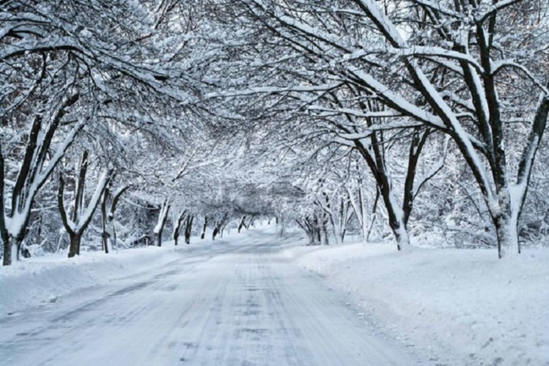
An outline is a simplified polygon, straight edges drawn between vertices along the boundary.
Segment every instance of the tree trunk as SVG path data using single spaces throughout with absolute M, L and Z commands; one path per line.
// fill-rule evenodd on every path
M 389 225 L 394 235 L 397 245 L 397 250 L 401 250 L 410 245 L 410 241 L 404 219 L 404 214 L 395 197 L 391 183 L 391 178 L 385 168 L 384 154 L 380 150 L 379 143 L 375 132 L 370 138 L 374 152 L 373 157 L 360 140 L 353 141 L 358 151 L 366 161 L 375 179 L 388 214 Z M 378 139 L 383 142 L 383 138 Z
M 102 234 L 102 248 L 105 253 L 105 254 L 109 254 L 109 236 L 110 236 L 105 230 Z
M 405 227 L 401 224 L 401 226 L 398 226 L 392 227 L 393 232 L 396 239 L 397 245 L 397 250 L 400 251 L 405 250 L 410 248 L 410 240 L 408 232 Z
M 215 222 L 214 223 L 215 226 L 214 231 L 212 235 L 212 240 L 215 240 L 216 236 L 219 235 L 222 237 L 224 228 L 226 224 L 228 221 L 228 217 L 229 217 L 227 213 L 225 213 L 220 219 Z
M 3 244 L 3 266 L 11 265 L 11 246 L 10 237 L 6 227 L 5 217 L 4 198 L 5 170 L 4 172 L 4 158 L 2 152 L 2 147 L 0 143 L 0 238 Z
M 237 229 L 237 232 L 240 233 L 242 228 L 246 226 L 245 225 L 246 215 L 244 215 L 241 219 Z
M 110 236 L 107 231 L 107 209 L 106 207 L 109 194 L 110 193 L 108 188 L 107 187 L 103 193 L 103 196 L 101 202 L 101 214 L 102 244 L 102 248 L 107 255 L 109 253 L 108 242 L 109 236 Z
M 12 264 L 12 257 L 11 259 L 12 251 L 12 244 L 9 238 L 2 238 L 3 244 L 3 264 L 4 266 L 8 266 Z
M 115 251 L 117 250 L 117 240 L 116 229 L 114 224 L 115 223 L 111 221 L 110 226 L 112 234 L 111 235 L 111 241 L 110 239 L 111 245 L 111 249 Z
M 6 266 L 10 265 L 15 261 L 19 258 L 17 258 L 18 246 L 18 241 L 11 237 L 9 237 L 4 240 L 4 242 L 3 265 Z
M 108 253 L 108 247 L 109 241 L 111 245 L 113 250 L 116 250 L 116 240 L 115 215 L 116 209 L 119 201 L 121 197 L 133 184 L 129 184 L 119 189 L 114 195 L 111 202 L 110 209 L 106 217 L 106 222 L 105 220 L 106 228 L 106 233 L 109 240 L 107 240 L 106 252 Z M 109 190 L 110 189 L 106 188 L 105 199 L 109 194 Z M 105 207 L 106 210 L 106 204 Z
M 194 215 L 189 215 L 187 218 L 185 230 L 185 242 L 186 244 L 190 244 L 191 237 L 192 233 L 192 226 L 194 219 Z
M 156 234 L 156 246 L 161 247 L 162 245 L 162 241 L 163 225 L 162 226 L 158 232 Z
M 109 169 L 108 171 L 103 172 L 96 187 L 94 194 L 86 208 L 82 199 L 80 203 L 75 198 L 75 204 L 74 211 L 82 213 L 72 215 L 75 221 L 71 221 L 68 217 L 64 204 L 64 197 L 63 199 L 65 182 L 61 176 L 59 177 L 58 202 L 58 206 L 61 220 L 65 229 L 71 238 L 71 243 L 69 253 L 69 259 L 80 254 L 80 239 L 93 218 L 94 213 L 101 200 L 113 174 L 113 170 Z M 78 182 L 78 190 L 83 192 L 85 184 L 85 182 Z M 82 170 L 80 172 L 80 179 L 85 177 Z M 79 237 L 76 241 L 74 237 Z
M 201 239 L 204 239 L 205 237 L 207 226 L 209 222 L 209 219 L 206 215 L 204 218 L 204 222 L 201 235 Z
M 79 255 L 80 254 L 80 250 L 81 238 L 82 234 L 80 233 L 69 233 L 70 239 L 70 243 L 68 257 L 72 259 L 75 255 Z
M 174 245 L 177 246 L 178 244 L 178 239 L 179 237 L 182 224 L 185 217 L 185 211 L 182 211 L 178 216 L 178 217 L 174 226 L 172 237 L 174 241 Z
M 158 220 L 156 227 L 153 230 L 156 236 L 156 245 L 161 248 L 162 242 L 162 235 L 167 219 L 170 208 L 171 205 L 169 203 L 167 199 L 163 202 L 159 215 Z
M 320 228 L 319 230 L 321 242 L 322 245 L 329 245 L 329 236 L 327 226 L 327 222 L 324 222 Z
M 366 203 L 364 198 L 362 178 L 357 178 L 357 196 L 354 195 L 350 187 L 347 187 L 347 192 L 350 199 L 350 203 L 353 209 L 356 218 L 360 226 L 361 236 L 361 242 L 367 242 L 368 225 Z M 378 190 L 376 190 L 376 201 L 378 197 Z
M 504 257 L 511 257 L 520 254 L 520 249 L 518 237 L 518 207 L 513 207 L 510 197 L 506 196 L 510 198 L 501 197 L 500 202 L 500 211 L 492 216 L 492 219 L 495 227 L 497 240 L 498 256 L 500 259 Z
M 396 202 L 391 189 L 386 189 L 383 185 L 381 188 L 382 197 L 386 207 L 389 219 L 389 225 L 394 235 L 397 245 L 397 250 L 400 251 L 409 247 L 410 243 L 408 232 L 406 226 L 404 222 L 404 216 L 402 211 Z

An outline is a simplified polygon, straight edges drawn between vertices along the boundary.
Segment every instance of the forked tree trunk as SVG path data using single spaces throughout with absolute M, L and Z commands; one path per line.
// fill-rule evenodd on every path
M 499 210 L 491 216 L 494 224 L 496 233 L 498 250 L 498 258 L 520 255 L 520 249 L 518 237 L 518 207 L 513 207 L 510 196 L 500 195 Z
M 155 228 L 154 227 L 154 232 L 156 236 L 156 245 L 161 248 L 162 242 L 162 235 L 167 219 L 170 207 L 170 205 L 167 199 L 162 204 L 158 219 L 158 222 Z
M 229 216 L 226 212 L 215 224 L 215 226 L 214 230 L 212 234 L 212 241 L 213 239 L 214 241 L 217 236 L 218 235 L 223 236 L 223 231 L 228 221 Z
M 183 211 L 178 215 L 173 231 L 172 238 L 174 241 L 174 245 L 177 246 L 178 244 L 178 240 L 180 233 L 180 229 L 181 231 L 182 224 L 185 218 L 185 211 Z
M 80 254 L 80 249 L 81 237 L 91 222 L 93 215 L 103 196 L 104 192 L 112 177 L 113 169 L 104 172 L 101 176 L 97 185 L 93 196 L 88 205 L 84 204 L 85 177 L 87 154 L 84 154 L 79 175 L 79 180 L 77 183 L 77 190 L 74 203 L 73 220 L 69 219 L 64 204 L 64 189 L 65 183 L 62 177 L 59 177 L 58 202 L 59 211 L 63 225 L 70 237 L 69 258 L 73 257 Z
M 117 191 L 112 198 L 110 208 L 107 213 L 107 203 L 110 192 L 109 188 L 106 188 L 104 192 L 101 204 L 102 218 L 102 230 L 103 246 L 106 253 L 108 254 L 109 250 L 109 242 L 114 250 L 116 247 L 116 239 L 115 216 L 116 209 L 119 201 L 121 197 L 132 185 L 128 184 Z
M 54 153 L 50 147 L 58 127 L 66 113 L 66 109 L 78 101 L 79 93 L 64 98 L 60 107 L 48 117 L 49 122 L 43 134 L 39 133 L 43 126 L 42 122 L 44 117 L 42 113 L 36 115 L 30 131 L 25 153 L 14 185 L 11 192 L 11 213 L 12 221 L 16 216 L 18 225 L 14 228 L 13 223 L 7 228 L 4 189 L 5 164 L 0 143 L 0 238 L 3 243 L 4 250 L 3 265 L 11 265 L 15 254 L 17 258 L 18 247 L 24 238 L 30 217 L 35 198 L 41 188 L 47 181 L 54 169 L 62 158 L 65 152 L 74 141 L 78 132 L 83 128 L 85 122 L 81 121 L 61 140 L 58 150 Z
M 514 256 L 520 254 L 520 249 L 518 239 L 517 227 L 517 223 L 512 220 L 508 215 L 500 215 L 493 220 L 495 225 L 498 247 L 498 257 L 501 258 L 505 257 Z

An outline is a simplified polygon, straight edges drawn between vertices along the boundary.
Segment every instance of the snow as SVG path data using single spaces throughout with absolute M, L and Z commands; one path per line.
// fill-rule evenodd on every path
M 10 313 L 21 312 L 29 308 L 50 302 L 55 302 L 58 298 L 84 288 L 103 285 L 107 283 L 161 266 L 187 255 L 218 251 L 228 245 L 226 241 L 219 240 L 214 243 L 207 239 L 201 240 L 195 239 L 193 245 L 187 245 L 174 247 L 172 242 L 165 243 L 165 247 L 157 247 L 153 246 L 124 250 L 108 254 L 101 252 L 85 252 L 80 256 L 70 259 L 66 258 L 66 254 L 24 259 L 9 266 L 0 267 L 0 291 L 2 295 L 0 303 L 0 318 Z
M 0 322 L 3 330 L 0 343 L 13 348 L 9 353 L 23 359 L 27 350 L 49 357 L 69 352 L 62 364 L 68 364 L 85 352 L 98 361 L 107 360 L 107 353 L 86 351 L 84 344 L 103 350 L 122 363 L 134 356 L 137 363 L 154 360 L 162 364 L 173 364 L 176 351 L 190 362 L 200 359 L 203 365 L 235 361 L 241 357 L 261 364 L 294 363 L 306 357 L 320 364 L 356 364 L 351 353 L 365 340 L 356 326 L 370 328 L 367 343 L 379 345 L 380 355 L 367 353 L 372 357 L 385 357 L 394 351 L 395 365 L 407 357 L 401 353 L 400 345 L 428 364 L 449 365 L 549 365 L 549 251 L 530 249 L 517 258 L 498 260 L 496 250 L 439 249 L 414 247 L 404 252 L 397 252 L 392 243 L 356 244 L 316 247 L 305 246 L 300 232 L 289 232 L 283 240 L 273 233 L 274 225 L 231 234 L 220 240 L 193 240 L 193 244 L 175 247 L 168 241 L 163 246 L 121 251 L 112 254 L 86 253 L 71 260 L 57 256 L 28 259 L 0 269 Z M 63 342 L 33 345 L 33 328 L 39 329 L 42 338 L 55 340 L 60 328 L 64 338 L 72 328 L 80 329 L 84 323 L 88 331 L 75 336 L 82 349 L 71 348 Z M 332 355 L 333 341 L 350 353 Z M 28 342 L 17 341 L 16 333 L 23 334 L 28 332 Z M 120 354 L 120 342 L 131 349 Z M 324 283 L 333 289 L 327 292 L 318 287 Z M 182 339 L 186 339 L 191 348 L 181 348 Z M 337 339 L 324 338 L 326 333 L 338 335 Z M 334 303 L 334 298 L 346 305 L 343 309 Z M 113 333 L 116 339 L 105 335 Z
M 381 83 L 370 74 L 358 68 L 349 66 L 348 69 L 351 73 L 362 80 L 380 96 L 394 104 L 395 108 L 400 111 L 404 111 L 418 120 L 422 121 L 427 124 L 443 130 L 445 127 L 441 119 L 427 111 L 409 102 L 399 94 L 392 91 L 385 85 Z
M 379 5 L 372 0 L 359 0 L 362 5 L 376 22 L 381 31 L 387 35 L 386 38 L 394 45 L 400 48 L 404 48 L 407 46 L 405 41 L 400 34 L 396 27 L 387 16 L 387 15 L 382 12 Z
M 249 231 L 219 245 L 201 246 L 207 248 L 218 247 L 214 253 L 199 255 L 191 254 L 158 266 L 145 273 L 91 289 L 81 291 L 27 312 L 0 319 L 0 351 L 3 356 L 0 362 L 9 365 L 167 365 L 315 365 L 319 366 L 348 365 L 427 365 L 418 362 L 416 354 L 397 341 L 384 337 L 367 326 L 339 292 L 327 288 L 319 277 L 302 271 L 280 253 L 292 238 L 285 241 L 271 234 Z
M 418 249 L 398 254 L 392 245 L 372 244 L 350 244 L 336 247 L 304 247 L 289 249 L 284 253 L 304 268 L 322 275 L 330 286 L 347 292 L 352 299 L 383 328 L 402 339 L 411 346 L 416 346 L 430 353 L 430 357 L 442 364 L 469 365 L 549 365 L 549 282 L 549 252 L 545 250 L 530 250 L 518 258 L 498 260 L 496 250 Z
M 101 175 L 97 183 L 96 188 L 92 197 L 89 202 L 87 207 L 82 215 L 78 217 L 77 222 L 69 223 L 73 231 L 83 230 L 87 224 L 91 219 L 104 192 L 107 185 L 112 177 L 112 171 L 104 170 Z
M 387 49 L 388 52 L 395 55 L 404 56 L 415 56 L 419 55 L 426 56 L 433 56 L 451 60 L 464 61 L 474 68 L 477 72 L 481 73 L 485 72 L 483 68 L 470 54 L 454 51 L 447 49 L 439 47 L 431 46 L 411 46 L 413 47 L 399 48 L 391 48 Z

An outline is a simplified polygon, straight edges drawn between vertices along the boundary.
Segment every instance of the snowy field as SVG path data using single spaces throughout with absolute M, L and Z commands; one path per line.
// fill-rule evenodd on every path
M 515 260 L 498 260 L 495 250 L 416 249 L 406 253 L 395 253 L 393 246 L 377 244 L 350 244 L 336 247 L 303 247 L 287 250 L 285 254 L 293 258 L 301 267 L 322 275 L 330 286 L 344 290 L 356 304 L 363 308 L 367 316 L 391 334 L 404 340 L 409 346 L 422 348 L 438 363 L 448 365 L 549 365 L 549 250 L 527 251 Z
M 153 247 L 123 251 L 109 255 L 98 253 L 85 253 L 82 257 L 70 260 L 56 256 L 27 259 L 12 266 L 0 268 L 0 318 L 24 315 L 37 307 L 50 307 L 82 289 L 97 288 L 123 280 L 142 277 L 160 269 L 174 268 L 175 263 L 185 258 L 189 261 L 185 268 L 196 262 L 206 270 L 210 259 L 236 251 L 253 254 L 254 245 L 275 242 L 277 249 L 273 254 L 289 263 L 296 264 L 310 274 L 319 274 L 322 281 L 337 291 L 355 312 L 356 322 L 372 326 L 382 334 L 392 336 L 419 355 L 425 355 L 427 360 L 439 365 L 549 365 L 549 252 L 541 250 L 528 251 L 517 259 L 499 261 L 494 250 L 415 249 L 406 253 L 396 253 L 392 245 L 372 244 L 350 244 L 326 247 L 304 247 L 300 234 L 293 234 L 283 240 L 274 236 L 271 227 L 252 231 L 239 235 L 235 232 L 216 242 L 194 240 L 193 244 L 174 247 L 168 241 L 162 249 Z M 276 267 L 280 262 L 271 260 L 270 265 Z M 259 265 L 253 260 L 251 270 Z

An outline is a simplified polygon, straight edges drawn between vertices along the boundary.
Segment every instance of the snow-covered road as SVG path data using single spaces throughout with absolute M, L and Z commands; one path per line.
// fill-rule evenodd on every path
M 347 302 L 342 294 L 325 287 L 319 277 L 301 270 L 280 254 L 280 247 L 275 243 L 267 243 L 258 238 L 213 254 L 199 254 L 175 261 L 153 271 L 75 293 L 41 307 L 33 308 L 0 320 L 0 365 L 171 365 L 382 365 L 410 365 L 419 364 L 416 358 L 399 344 L 376 334 Z

